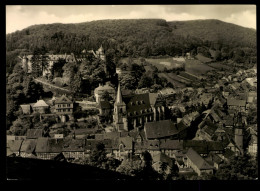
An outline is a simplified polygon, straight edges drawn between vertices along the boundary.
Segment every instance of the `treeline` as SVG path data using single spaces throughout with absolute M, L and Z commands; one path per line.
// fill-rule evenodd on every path
M 25 49 L 32 51 L 37 47 L 44 46 L 55 54 L 62 53 L 70 53 L 79 54 L 83 49 L 90 50 L 92 49 L 97 50 L 101 43 L 105 50 L 111 49 L 115 51 L 118 56 L 123 57 L 129 56 L 136 57 L 142 56 L 143 57 L 163 55 L 180 56 L 187 52 L 191 52 L 196 55 L 198 47 L 205 47 L 209 48 L 218 44 L 222 48 L 226 48 L 230 50 L 237 47 L 247 47 L 251 49 L 256 49 L 256 31 L 231 24 L 215 20 L 190 21 L 174 22 L 167 22 L 161 19 L 142 19 L 136 20 L 105 20 L 74 24 L 57 24 L 37 25 L 29 27 L 23 30 L 6 35 L 6 43 L 7 51 L 13 51 L 17 49 Z

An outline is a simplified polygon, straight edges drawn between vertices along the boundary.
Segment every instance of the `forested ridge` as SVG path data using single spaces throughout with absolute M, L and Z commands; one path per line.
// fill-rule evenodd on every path
M 14 51 L 17 49 L 25 49 L 29 51 L 33 51 L 37 47 L 45 46 L 49 50 L 56 54 L 61 53 L 68 53 L 72 52 L 76 54 L 81 52 L 84 49 L 97 49 L 102 43 L 105 50 L 111 48 L 118 51 L 121 56 L 135 56 L 133 57 L 144 56 L 170 55 L 172 56 L 179 55 L 183 52 L 191 51 L 199 46 L 205 46 L 209 47 L 217 43 L 229 48 L 242 47 L 256 48 L 256 30 L 247 28 L 217 20 L 174 21 L 170 22 L 160 19 L 123 19 L 121 20 L 103 20 L 74 24 L 59 24 L 61 23 L 50 24 L 34 25 L 19 31 L 6 35 L 6 47 L 7 52 Z

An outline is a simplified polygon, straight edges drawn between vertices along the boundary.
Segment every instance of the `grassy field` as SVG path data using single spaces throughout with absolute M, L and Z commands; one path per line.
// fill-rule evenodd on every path
M 152 65 L 157 67 L 159 71 L 163 71 L 165 69 L 163 68 L 171 69 L 175 68 L 182 67 L 182 63 L 174 60 L 172 59 L 174 58 L 171 57 L 167 58 L 147 58 L 145 59 L 147 63 L 151 64 Z M 119 63 L 128 63 L 128 58 L 123 58 L 121 59 L 120 59 Z M 134 58 L 133 61 L 134 63 L 139 64 L 141 63 L 140 59 L 138 58 Z
M 200 76 L 201 74 L 205 74 L 206 72 L 211 70 L 215 70 L 215 69 L 203 63 L 198 60 L 193 59 L 195 60 L 186 60 L 185 66 L 185 70 L 189 73 L 190 73 L 196 76 Z
M 209 62 L 210 62 L 213 60 L 209 58 L 204 56 L 203 55 L 199 53 L 199 54 L 196 55 L 196 58 L 200 61 L 204 63 Z
M 147 62 L 157 67 L 160 71 L 164 70 L 164 68 L 170 69 L 182 67 L 182 63 L 174 60 L 173 59 L 171 56 L 170 58 L 166 58 L 154 59 L 149 59 L 151 58 L 146 59 L 146 63 Z

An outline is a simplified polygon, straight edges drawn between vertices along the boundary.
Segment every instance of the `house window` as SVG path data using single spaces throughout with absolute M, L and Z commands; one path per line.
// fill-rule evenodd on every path
M 66 112 L 66 109 L 63 109 L 63 112 Z
M 64 105 L 63 103 L 63 107 L 66 107 L 65 103 Z
M 68 107 L 70 107 L 70 104 L 67 104 Z

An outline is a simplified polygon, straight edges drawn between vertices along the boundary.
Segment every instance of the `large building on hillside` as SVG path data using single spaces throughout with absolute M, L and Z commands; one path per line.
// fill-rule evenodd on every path
M 96 58 L 100 58 L 101 60 L 106 61 L 106 58 L 103 47 L 102 48 L 102 44 L 99 49 L 96 51 L 92 50 L 88 52 L 94 53 L 93 54 Z
M 48 66 L 42 70 L 42 75 L 45 76 L 51 73 L 51 69 L 54 63 L 58 61 L 59 59 L 63 59 L 67 62 L 76 62 L 76 61 L 75 57 L 73 53 L 67 55 L 66 53 L 64 54 L 55 54 L 57 55 L 51 54 L 45 56 L 47 56 L 46 59 L 48 63 Z M 32 73 L 33 69 L 32 63 L 33 55 L 24 55 L 23 57 L 19 57 L 21 60 L 22 67 L 26 73 Z
M 121 89 L 119 84 L 117 92 L 116 100 L 114 104 L 113 120 L 117 131 L 128 131 L 132 129 L 136 129 L 137 130 L 143 127 L 146 122 L 157 121 L 165 119 L 165 103 L 163 99 L 159 95 L 155 93 L 134 94 L 122 96 Z

